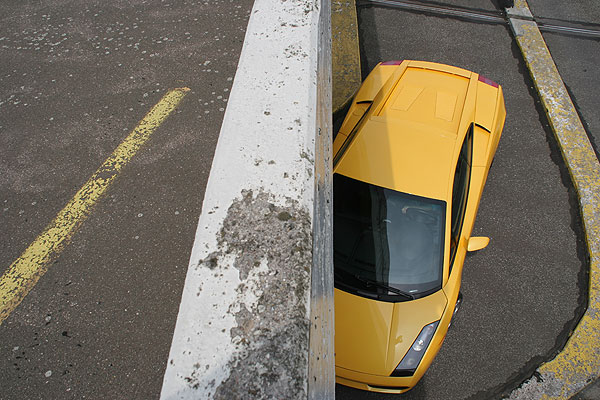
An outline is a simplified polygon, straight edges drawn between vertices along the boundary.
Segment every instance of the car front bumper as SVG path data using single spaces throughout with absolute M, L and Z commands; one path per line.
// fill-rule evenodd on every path
M 397 377 L 373 375 L 362 373 L 341 368 L 336 366 L 336 383 L 362 390 L 384 393 L 395 393 L 395 394 L 407 392 L 415 386 L 422 376 L 426 368 L 420 372 L 421 368 L 418 368 L 414 376 Z

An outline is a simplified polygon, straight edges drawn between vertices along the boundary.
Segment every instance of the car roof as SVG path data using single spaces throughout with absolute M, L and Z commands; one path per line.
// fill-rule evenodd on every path
M 392 84 L 382 86 L 388 93 L 379 93 L 368 117 L 345 152 L 336 168 L 336 172 L 363 181 L 402 192 L 443 200 L 448 200 L 454 164 L 465 133 L 460 131 L 466 97 L 472 73 L 458 68 L 444 69 L 436 68 L 439 64 L 412 62 Z

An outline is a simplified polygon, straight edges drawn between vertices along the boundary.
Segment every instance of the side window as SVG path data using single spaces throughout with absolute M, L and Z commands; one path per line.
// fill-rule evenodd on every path
M 450 248 L 450 271 L 452 268 L 454 259 L 460 238 L 466 208 L 471 172 L 473 137 L 473 126 L 471 125 L 463 143 L 455 171 L 453 186 L 452 198 Z

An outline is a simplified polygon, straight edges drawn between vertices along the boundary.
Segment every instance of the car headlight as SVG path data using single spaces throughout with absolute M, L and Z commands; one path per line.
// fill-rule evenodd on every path
M 440 321 L 437 321 L 425 326 L 421 331 L 417 338 L 399 364 L 393 372 L 391 376 L 409 376 L 413 375 L 432 339 L 438 325 Z

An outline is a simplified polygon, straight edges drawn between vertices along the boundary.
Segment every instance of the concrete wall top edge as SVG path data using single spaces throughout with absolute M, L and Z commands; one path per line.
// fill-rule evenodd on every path
M 305 398 L 307 391 L 306 376 L 308 372 L 308 322 L 310 295 L 310 266 L 312 262 L 312 224 L 315 187 L 315 153 L 315 149 L 320 1 L 278 1 L 256 0 L 252 12 L 217 146 L 190 261 L 161 395 L 162 399 L 200 399 L 237 397 L 237 390 L 246 390 L 261 399 L 262 390 L 274 391 L 284 398 Z M 272 302 L 266 294 L 273 294 L 283 301 Z M 262 382 L 262 375 L 279 378 Z

